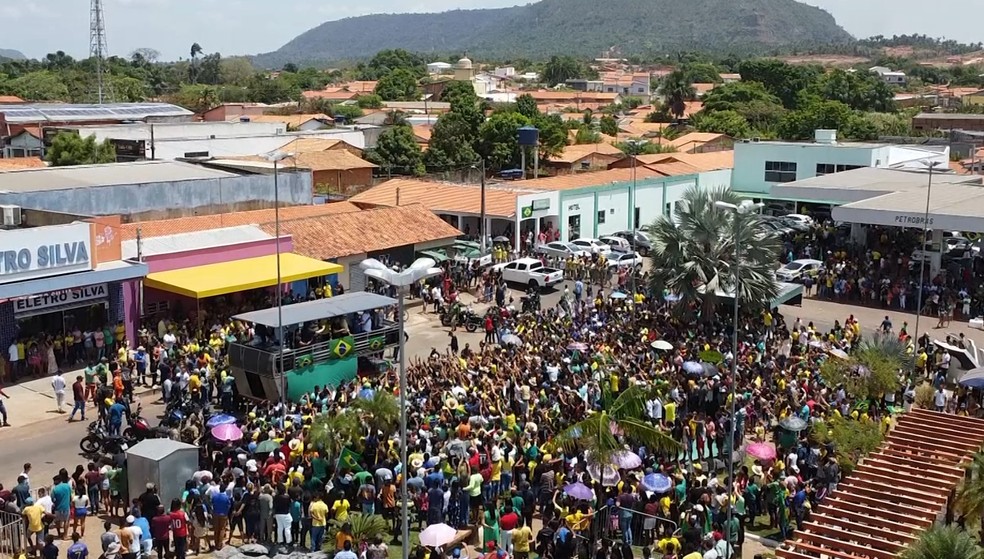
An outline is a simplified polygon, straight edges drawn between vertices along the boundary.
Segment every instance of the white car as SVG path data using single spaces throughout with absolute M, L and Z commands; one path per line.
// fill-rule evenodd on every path
M 588 252 L 591 254 L 608 254 L 612 252 L 611 246 L 598 239 L 590 238 L 579 238 L 572 241 L 571 243 L 583 250 Z
M 564 281 L 564 271 L 545 267 L 540 260 L 533 258 L 521 258 L 511 262 L 499 264 L 492 268 L 496 271 L 501 271 L 503 280 L 508 282 L 527 285 L 531 287 L 541 288 L 558 284 Z
M 614 252 L 607 256 L 607 265 L 611 268 L 615 268 L 619 269 L 632 267 L 639 268 L 643 267 L 644 258 L 637 253 L 633 252 L 621 253 Z
M 621 237 L 615 236 L 605 236 L 598 239 L 602 242 L 609 245 L 613 253 L 624 253 L 633 252 L 629 241 Z
M 536 248 L 536 252 L 552 257 L 557 258 L 567 259 L 573 256 L 577 257 L 586 256 L 590 256 L 590 253 L 571 243 L 560 241 L 556 241 L 541 245 Z
M 788 282 L 796 282 L 801 281 L 808 276 L 816 276 L 823 264 L 821 261 L 813 259 L 800 259 L 789 263 L 780 268 L 776 273 L 776 277 L 779 281 Z
M 786 220 L 794 221 L 808 227 L 812 226 L 814 222 L 813 218 L 807 215 L 803 214 L 797 214 L 793 213 L 782 216 Z

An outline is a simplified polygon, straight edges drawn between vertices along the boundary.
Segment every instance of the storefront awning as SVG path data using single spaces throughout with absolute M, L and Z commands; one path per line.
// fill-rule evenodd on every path
M 143 286 L 198 299 L 277 285 L 277 259 L 276 254 L 240 260 L 148 274 Z M 281 257 L 281 281 L 285 283 L 340 273 L 344 268 L 340 265 L 322 261 L 291 253 L 283 253 Z
M 124 261 L 116 261 L 97 265 L 94 270 L 41 278 L 5 284 L 0 284 L 0 300 L 11 299 L 99 284 L 117 282 L 142 278 L 148 274 L 148 266 L 143 263 Z

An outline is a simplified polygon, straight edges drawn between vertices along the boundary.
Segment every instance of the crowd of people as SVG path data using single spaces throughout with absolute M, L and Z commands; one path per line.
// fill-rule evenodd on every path
M 477 284 L 491 306 L 484 341 L 459 347 L 454 335 L 448 348 L 408 359 L 408 464 L 401 464 L 399 434 L 392 423 L 384 427 L 355 402 L 400 391 L 396 371 L 361 376 L 341 386 L 320 386 L 293 403 L 230 403 L 234 393 L 227 360 L 229 342 L 254 342 L 259 334 L 248 325 L 230 319 L 236 300 L 193 323 L 162 321 L 139 332 L 138 346 L 94 360 L 72 387 L 76 402 L 93 401 L 118 428 L 136 382 L 162 385 L 164 401 L 192 400 L 202 404 L 184 425 L 200 448 L 198 468 L 180 495 L 162 497 L 152 484 L 140 495 L 128 495 L 125 456 L 109 456 L 58 474 L 48 490 L 33 490 L 27 465 L 13 490 L 0 487 L 0 508 L 24 517 L 31 551 L 56 559 L 60 541 L 66 541 L 69 559 L 85 559 L 89 553 L 84 542 L 85 518 L 99 514 L 107 523 L 94 556 L 117 559 L 184 557 L 232 544 L 258 542 L 318 550 L 326 547 L 342 558 L 384 559 L 400 532 L 400 480 L 406 475 L 411 523 L 419 529 L 438 524 L 481 530 L 482 557 L 527 559 L 530 554 L 557 559 L 589 554 L 598 559 L 627 559 L 655 554 L 671 559 L 728 559 L 741 556 L 747 528 L 764 524 L 784 537 L 808 519 L 811 510 L 841 479 L 837 448 L 810 438 L 811 425 L 834 418 L 890 425 L 890 415 L 910 399 L 916 379 L 900 371 L 899 391 L 872 396 L 863 404 L 840 385 L 828 386 L 819 373 L 825 362 L 851 352 L 865 333 L 853 315 L 827 331 L 770 310 L 743 316 L 737 326 L 724 314 L 685 320 L 670 310 L 670 295 L 632 292 L 626 277 L 594 274 L 586 267 L 564 291 L 559 305 L 523 313 L 511 306 L 502 279 L 491 273 L 463 277 L 448 273 L 417 294 L 452 294 Z M 223 441 L 209 436 L 208 421 L 219 410 L 236 416 L 241 437 Z M 924 357 L 929 344 L 921 340 L 912 348 L 923 373 L 938 374 L 944 362 Z M 603 413 L 612 414 L 612 423 L 594 437 L 583 437 L 587 422 Z M 420 558 L 462 549 L 450 541 L 439 550 L 417 546 L 411 553 Z M 359 413 L 357 432 L 341 431 L 339 417 Z M 660 433 L 663 443 L 646 447 L 634 433 Z M 386 519 L 380 530 L 353 520 L 375 515 Z M 742 450 L 755 443 L 773 450 L 757 459 Z M 592 453 L 620 457 L 611 463 L 594 463 Z M 734 476 L 727 475 L 732 456 L 736 463 Z

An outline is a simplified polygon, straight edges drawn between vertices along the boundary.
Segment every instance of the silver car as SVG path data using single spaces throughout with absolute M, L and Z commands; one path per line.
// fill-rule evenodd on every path
M 567 259 L 573 256 L 581 257 L 582 256 L 589 256 L 589 253 L 583 250 L 579 247 L 569 242 L 555 241 L 541 245 L 536 248 L 536 252 L 555 258 Z

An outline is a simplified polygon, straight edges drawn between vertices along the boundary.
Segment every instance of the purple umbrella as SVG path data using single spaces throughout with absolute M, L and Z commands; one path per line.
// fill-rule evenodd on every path
M 240 428 L 232 424 L 225 424 L 216 426 L 211 429 L 211 433 L 214 438 L 220 441 L 234 441 L 242 439 L 243 433 Z
M 777 455 L 775 446 L 769 443 L 763 442 L 755 442 L 748 445 L 745 450 L 748 455 L 760 460 L 769 461 L 776 459 Z
M 592 490 L 582 483 L 578 482 L 576 483 L 566 485 L 563 490 L 565 494 L 579 500 L 590 500 L 594 497 Z
M 225 414 L 218 414 L 209 418 L 207 422 L 206 421 L 206 426 L 210 428 L 215 427 L 221 425 L 230 424 L 234 424 L 238 422 L 237 418 L 231 415 Z
M 635 452 L 624 450 L 615 453 L 612 458 L 612 464 L 621 469 L 632 469 L 639 468 L 642 464 L 642 460 Z

